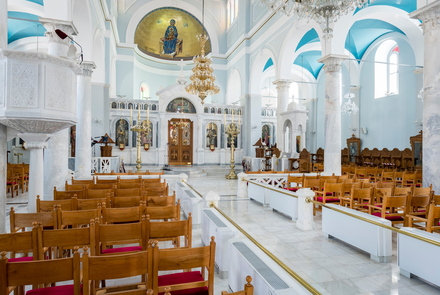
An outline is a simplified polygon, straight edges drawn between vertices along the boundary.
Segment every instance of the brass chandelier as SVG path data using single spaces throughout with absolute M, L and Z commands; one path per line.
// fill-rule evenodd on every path
M 200 41 L 201 49 L 201 54 L 193 57 L 194 66 L 192 69 L 192 74 L 190 78 L 191 82 L 185 89 L 189 94 L 193 94 L 198 96 L 201 100 L 202 105 L 204 104 L 204 100 L 208 95 L 215 94 L 219 93 L 220 89 L 219 87 L 215 85 L 215 75 L 213 74 L 212 61 L 210 57 L 205 56 L 205 44 L 209 39 L 209 37 L 203 33 L 195 37 Z M 203 0 L 202 17 L 202 25 L 204 22 L 204 2 Z

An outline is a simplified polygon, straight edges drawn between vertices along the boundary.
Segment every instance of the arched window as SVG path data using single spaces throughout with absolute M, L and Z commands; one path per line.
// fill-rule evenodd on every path
M 233 23 L 236 18 L 238 14 L 238 0 L 228 0 L 227 3 L 227 25 L 228 27 Z
M 144 82 L 142 82 L 140 88 L 140 99 L 143 100 L 147 100 L 149 98 L 150 94 L 150 90 L 148 85 Z
M 204 113 L 209 113 L 208 107 L 205 107 L 204 109 Z
M 399 54 L 399 48 L 397 43 L 393 40 L 386 40 L 379 46 L 376 52 L 375 59 L 376 60 L 375 67 L 375 98 L 379 98 L 387 96 L 394 95 L 399 93 L 399 74 L 398 70 Z

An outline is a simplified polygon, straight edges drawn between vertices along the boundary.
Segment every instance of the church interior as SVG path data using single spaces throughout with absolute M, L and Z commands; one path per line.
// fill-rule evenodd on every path
M 274 294 L 440 294 L 440 137 L 440 0 L 110 0 L 0 0 L 0 167 L 0 295 L 83 295 Z

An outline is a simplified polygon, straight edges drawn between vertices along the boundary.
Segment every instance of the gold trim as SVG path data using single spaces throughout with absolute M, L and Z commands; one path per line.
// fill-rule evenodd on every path
M 418 236 L 418 235 L 401 230 L 401 229 L 386 225 L 360 216 L 337 209 L 338 208 L 329 207 L 320 202 L 312 200 L 311 198 L 306 198 L 306 202 L 309 203 L 317 204 L 328 209 L 333 210 L 338 212 L 358 219 L 367 222 L 381 227 L 401 234 L 426 242 L 440 247 L 440 242 L 437 242 L 433 240 L 423 237 Z
M 277 190 L 273 188 L 251 180 L 244 180 L 254 184 L 265 188 L 268 189 L 284 194 L 285 194 L 292 197 L 298 198 L 298 196 L 291 193 L 289 192 L 291 191 L 285 191 L 287 192 Z
M 322 293 L 320 293 L 302 278 L 298 274 L 292 270 L 274 255 L 265 248 L 257 241 L 245 231 L 236 223 L 217 207 L 212 202 L 209 206 L 215 209 L 232 224 L 243 234 L 261 250 L 279 265 L 285 271 L 290 275 L 312 294 L 318 295 Z

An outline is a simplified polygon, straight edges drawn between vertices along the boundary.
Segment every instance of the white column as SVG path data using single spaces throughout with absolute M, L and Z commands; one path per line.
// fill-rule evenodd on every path
M 7 19 L 8 13 L 8 1 L 6 0 L 0 0 L 0 49 L 7 49 L 8 41 L 8 28 L 7 23 L 8 17 Z
M 203 134 L 203 122 L 202 115 L 200 115 L 200 116 L 198 119 L 198 137 L 197 150 L 197 154 L 198 164 L 204 164 L 204 152 L 203 145 L 204 141 Z
M 32 134 L 27 133 L 18 135 L 26 142 L 26 148 L 30 150 L 30 161 L 29 165 L 30 169 L 29 173 L 28 208 L 28 213 L 36 213 L 36 195 L 43 196 L 45 190 L 43 185 L 44 181 L 43 156 L 43 149 L 48 147 L 47 142 L 51 136 L 47 134 L 40 134 L 36 133 Z M 53 188 L 50 192 L 52 193 L 52 200 L 53 198 Z
M 261 131 L 261 94 L 251 94 L 240 97 L 240 100 L 245 101 L 240 104 L 245 106 L 244 111 L 244 115 L 242 116 L 244 129 L 239 132 L 244 132 L 242 137 L 245 144 L 243 147 L 243 156 L 250 156 L 255 157 L 255 148 L 253 146 L 258 140 L 261 136 L 262 132 Z M 242 162 L 240 158 L 238 162 Z M 226 142 L 225 147 L 226 149 Z
M 313 218 L 313 209 L 314 203 L 307 203 L 305 199 L 310 198 L 312 201 L 315 194 L 309 187 L 305 189 L 299 189 L 297 193 L 298 197 L 298 218 L 296 222 L 296 227 L 304 231 L 313 230 L 315 229 L 315 224 Z
M 6 195 L 7 162 L 8 162 L 7 155 L 7 127 L 1 124 L 0 125 L 0 234 L 6 233 L 6 227 L 5 223 L 6 219 Z
M 431 183 L 435 192 L 440 192 L 440 129 L 439 125 L 440 111 L 440 61 L 438 58 L 438 49 L 440 45 L 440 0 L 438 0 L 410 14 L 410 17 L 422 20 L 422 27 L 424 34 L 424 67 L 423 71 L 424 77 L 423 127 L 423 186 L 428 187 Z
M 44 154 L 44 175 L 47 175 L 44 179 L 44 190 L 43 199 L 48 200 L 53 199 L 53 190 L 55 186 L 57 189 L 64 190 L 64 186 L 66 178 L 68 175 L 68 153 L 69 135 L 70 137 L 69 127 L 52 135 L 48 142 L 48 146 Z M 59 29 L 70 36 L 76 35 L 77 31 L 72 22 L 66 21 L 43 18 L 39 18 L 40 21 L 47 31 L 46 31 L 45 35 L 48 41 L 48 53 L 57 56 L 66 56 L 70 43 L 69 37 L 61 40 L 55 32 L 56 29 Z
M 277 121 L 276 136 L 277 144 L 278 148 L 284 151 L 284 140 L 283 133 L 282 118 L 280 114 L 287 111 L 288 107 L 289 99 L 289 93 L 290 85 L 292 82 L 291 80 L 279 79 L 272 83 L 277 86 Z
M 341 110 L 342 88 L 342 80 L 341 73 L 342 61 L 348 57 L 337 55 L 328 55 L 317 61 L 324 64 L 325 76 L 325 131 L 324 154 L 324 172 L 329 173 L 334 173 L 337 175 L 341 175 Z
M 79 171 L 74 177 L 85 179 L 91 178 L 91 103 L 91 76 L 93 71 L 96 67 L 93 62 L 83 62 L 81 66 L 82 72 L 77 77 L 77 113 L 78 121 L 76 127 L 75 163 L 75 171 Z

